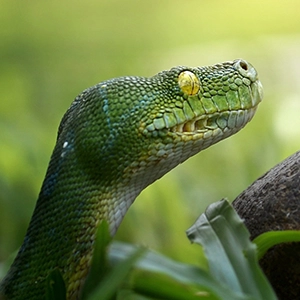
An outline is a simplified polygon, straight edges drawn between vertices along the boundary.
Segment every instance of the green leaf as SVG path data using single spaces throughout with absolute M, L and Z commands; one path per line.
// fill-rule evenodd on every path
M 242 221 L 227 200 L 224 200 L 211 204 L 207 209 L 205 213 L 201 215 L 195 223 L 187 232 L 187 234 L 190 240 L 203 246 L 208 260 L 210 271 L 213 277 L 217 279 L 219 283 L 234 291 L 243 295 L 248 295 L 251 299 L 262 300 L 266 300 L 277 299 L 270 285 L 259 267 L 257 258 L 255 245 L 249 241 L 249 233 Z
M 144 252 L 144 249 L 140 248 L 135 251 L 132 255 L 113 268 L 103 279 L 95 291 L 88 298 L 88 300 L 107 300 L 111 298 L 117 291 L 117 290 L 124 281 L 127 276 L 133 265 L 141 256 Z
M 133 279 L 134 283 L 132 287 L 134 291 L 142 295 L 145 295 L 152 298 L 166 300 L 199 300 L 200 297 L 204 297 L 205 299 L 216 300 L 220 299 L 217 296 L 210 292 L 205 288 L 202 289 L 198 286 L 194 284 L 184 284 L 177 281 L 173 278 L 164 274 L 160 273 L 155 273 L 143 271 L 134 272 Z
M 47 300 L 65 300 L 66 298 L 66 290 L 64 281 L 60 271 L 56 269 L 50 273 L 47 278 L 46 297 Z
M 152 299 L 219 299 L 243 300 L 250 298 L 233 291 L 225 287 L 214 279 L 209 273 L 195 266 L 188 264 L 178 262 L 155 252 L 147 250 L 141 259 L 139 259 L 130 273 L 131 275 L 127 286 L 140 295 L 146 296 Z M 135 251 L 136 247 L 128 244 L 118 242 L 114 242 L 109 253 L 109 257 L 112 265 L 117 265 L 131 255 Z
M 288 230 L 284 231 L 272 231 L 264 233 L 256 237 L 253 241 L 253 243 L 255 243 L 257 247 L 257 253 L 258 259 L 261 259 L 267 251 L 270 248 L 276 245 L 281 243 L 292 242 L 299 242 L 300 240 L 300 231 L 296 230 Z
M 109 269 L 109 264 L 107 258 L 107 250 L 108 246 L 111 241 L 111 237 L 109 231 L 109 226 L 106 220 L 103 220 L 99 225 L 96 236 L 94 249 L 94 253 L 92 258 L 90 270 L 87 278 L 84 285 L 83 290 L 81 294 L 81 298 L 84 299 L 95 290 L 101 280 L 108 271 Z

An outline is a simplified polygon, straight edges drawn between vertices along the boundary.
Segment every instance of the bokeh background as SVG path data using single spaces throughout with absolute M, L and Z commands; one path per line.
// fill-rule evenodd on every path
M 82 90 L 103 80 L 118 76 L 131 75 L 151 76 L 160 71 L 178 65 L 201 66 L 238 58 L 243 58 L 251 62 L 257 69 L 264 87 L 265 98 L 252 122 L 236 135 L 193 157 L 144 191 L 129 210 L 115 239 L 144 245 L 182 261 L 203 264 L 199 256 L 199 246 L 191 245 L 185 235 L 185 231 L 204 210 L 207 205 L 224 197 L 232 200 L 256 179 L 270 168 L 299 149 L 300 131 L 300 2 L 296 0 L 233 1 L 211 0 L 162 0 L 142 1 L 134 0 L 70 1 L 16 1 L 0 1 L 0 84 L 1 90 L 0 113 L 0 262 L 6 260 L 21 244 L 32 213 L 55 141 L 57 129 L 62 116 L 72 101 Z

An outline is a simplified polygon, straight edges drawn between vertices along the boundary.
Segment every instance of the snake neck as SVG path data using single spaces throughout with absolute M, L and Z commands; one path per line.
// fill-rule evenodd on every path
M 111 167 L 105 163 L 95 166 L 88 160 L 81 160 L 73 140 L 62 135 L 58 140 L 50 161 L 48 168 L 28 230 L 20 250 L 10 270 L 2 284 L 5 288 L 5 292 L 13 296 L 15 291 L 22 289 L 32 299 L 37 299 L 46 292 L 46 280 L 51 270 L 57 269 L 61 271 L 67 290 L 67 299 L 77 299 L 89 270 L 93 251 L 93 246 L 98 225 L 101 220 L 107 220 L 111 236 L 115 234 L 128 209 L 140 192 L 147 186 L 162 176 L 181 162 L 184 156 L 189 157 L 197 153 L 200 146 L 204 149 L 209 146 L 200 141 L 198 146 L 194 142 L 188 142 L 182 147 L 168 155 L 154 155 L 147 164 L 147 177 L 144 173 L 145 162 L 138 164 L 136 162 L 123 165 L 122 171 L 115 168 L 107 173 L 107 168 Z M 114 173 L 113 180 L 108 175 L 112 172 Z
M 97 174 L 92 173 L 89 165 L 87 169 L 83 164 L 80 168 L 81 163 L 71 142 L 58 141 L 50 162 L 28 230 L 17 256 L 9 272 L 1 284 L 5 287 L 5 292 L 14 298 L 14 290 L 18 291 L 21 287 L 29 299 L 39 299 L 45 292 L 46 279 L 50 270 L 59 269 L 65 281 L 67 290 L 67 299 L 76 299 L 89 270 L 95 236 L 98 224 L 102 220 L 107 220 L 110 225 L 110 234 L 114 235 L 128 208 L 142 189 L 142 185 L 131 187 L 128 181 L 112 181 L 104 176 L 105 171 L 101 166 L 97 166 Z
M 41 295 L 45 295 L 47 277 L 52 270 L 56 269 L 60 270 L 67 288 L 67 299 L 78 299 L 82 286 L 89 271 L 93 250 L 93 246 L 98 225 L 101 220 L 107 220 L 111 235 L 115 234 L 128 209 L 140 192 L 147 186 L 188 158 L 197 153 L 199 148 L 204 149 L 211 145 L 204 140 L 195 141 L 191 140 L 169 153 L 160 149 L 146 160 L 141 156 L 139 164 L 136 159 L 119 169 L 115 165 L 111 166 L 103 160 L 103 164 L 93 164 L 96 158 L 82 160 L 73 140 L 61 135 L 58 140 L 51 159 L 28 230 L 21 248 L 9 272 L 2 283 L 7 294 L 14 295 L 14 291 L 22 290 L 33 299 L 40 299 Z M 234 133 L 236 128 L 221 135 L 213 138 L 214 143 Z M 147 175 L 143 171 L 147 167 Z M 113 174 L 112 178 L 106 174 Z

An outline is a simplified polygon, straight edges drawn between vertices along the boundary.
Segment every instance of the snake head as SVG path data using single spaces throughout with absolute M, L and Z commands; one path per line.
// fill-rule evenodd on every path
M 142 188 L 162 176 L 171 169 L 191 156 L 219 141 L 235 133 L 245 126 L 252 118 L 263 97 L 262 87 L 255 69 L 251 64 L 241 59 L 204 67 L 193 67 L 180 66 L 161 72 L 151 78 L 141 77 L 121 77 L 102 82 L 93 87 L 86 90 L 76 98 L 63 120 L 60 131 L 65 127 L 72 128 L 72 134 L 78 157 L 82 157 L 85 164 L 89 164 L 88 169 L 96 171 L 98 177 L 103 175 L 102 169 L 111 170 L 112 178 L 117 177 L 116 172 L 124 178 L 147 177 L 147 180 L 140 180 Z M 68 121 L 76 124 L 71 126 L 64 126 Z M 67 138 L 63 137 L 61 142 L 62 146 Z M 147 176 L 141 174 L 152 174 Z
M 215 143 L 235 133 L 245 126 L 252 118 L 263 97 L 263 90 L 256 71 L 252 65 L 244 60 L 238 60 L 226 62 L 207 67 L 199 67 L 193 68 L 181 66 L 160 73 L 150 79 L 153 88 L 149 97 L 148 108 L 140 113 L 140 137 L 144 142 L 144 151 L 139 160 L 144 165 L 146 160 L 150 166 L 160 164 L 160 174 L 156 173 L 157 166 L 150 171 L 158 177 L 193 155 Z
M 251 120 L 258 105 L 261 101 L 263 96 L 262 85 L 258 79 L 256 70 L 250 64 L 243 60 L 236 60 L 232 62 L 227 62 L 209 67 L 194 68 L 180 67 L 174 68 L 167 72 L 163 72 L 158 75 L 163 77 L 173 75 L 175 83 L 173 88 L 176 92 L 176 97 L 173 97 L 172 103 L 165 103 L 166 100 L 160 102 L 153 110 L 152 119 L 145 122 L 144 134 L 152 134 L 156 135 L 158 131 L 163 130 L 168 131 L 184 141 L 195 140 L 203 140 L 218 136 L 222 137 L 240 129 Z M 164 99 L 170 100 L 167 91 Z M 210 140 L 212 144 L 214 140 Z

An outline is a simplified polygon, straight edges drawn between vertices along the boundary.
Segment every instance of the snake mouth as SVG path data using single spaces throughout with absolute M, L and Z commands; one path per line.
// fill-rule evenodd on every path
M 255 113 L 257 107 L 253 107 L 248 109 L 229 111 L 215 113 L 201 116 L 192 120 L 187 121 L 176 125 L 169 129 L 171 133 L 181 136 L 189 136 L 195 139 L 206 137 L 219 134 L 223 132 L 239 129 L 243 127 L 251 120 Z
M 181 124 L 179 124 L 170 129 L 171 132 L 185 134 L 193 134 L 199 132 L 205 132 L 208 130 L 216 129 L 218 127 L 216 122 L 218 117 L 216 116 L 210 116 L 212 117 L 206 116 L 201 116 L 199 119 L 191 120 Z

